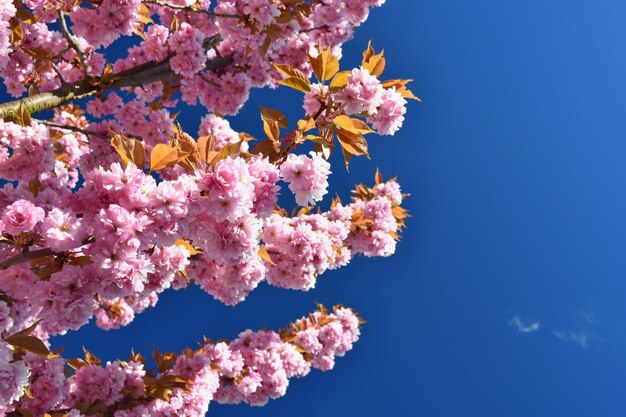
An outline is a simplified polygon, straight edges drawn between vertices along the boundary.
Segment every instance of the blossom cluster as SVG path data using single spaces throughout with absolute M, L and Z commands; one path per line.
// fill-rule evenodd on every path
M 347 76 L 347 81 L 345 86 L 337 91 L 330 91 L 326 85 L 318 84 L 312 85 L 311 91 L 305 94 L 304 98 L 303 107 L 308 115 L 315 115 L 319 110 L 322 103 L 329 107 L 333 103 L 339 104 L 339 112 L 348 115 L 365 116 L 368 123 L 381 135 L 394 135 L 400 128 L 404 120 L 407 102 L 403 96 L 393 87 L 385 89 L 377 77 L 371 74 L 367 69 L 360 67 L 352 70 Z
M 314 287 L 318 274 L 347 264 L 353 255 L 388 256 L 394 252 L 398 222 L 392 210 L 403 201 L 397 183 L 378 184 L 374 190 L 388 190 L 369 199 L 358 199 L 347 205 L 336 204 L 329 212 L 317 214 L 303 213 L 293 219 L 274 212 L 281 180 L 287 182 L 300 205 L 319 201 L 327 193 L 329 165 L 318 153 L 289 155 L 279 167 L 260 156 L 226 158 L 203 170 L 188 173 L 169 167 L 168 179 L 157 180 L 129 162 L 124 168 L 118 163 L 90 168 L 93 155 L 82 153 L 78 140 L 68 140 L 69 134 L 53 134 L 58 138 L 54 147 L 46 134 L 40 142 L 49 146 L 30 147 L 34 152 L 21 152 L 19 145 L 28 141 L 35 131 L 48 132 L 35 122 L 26 128 L 10 122 L 0 122 L 0 135 L 17 144 L 0 168 L 0 172 L 17 172 L 12 167 L 24 158 L 51 159 L 48 170 L 60 163 L 67 173 L 81 167 L 82 185 L 75 191 L 65 176 L 33 172 L 38 185 L 19 179 L 15 188 L 10 182 L 1 190 L 0 230 L 6 243 L 0 247 L 0 261 L 8 261 L 0 275 L 0 290 L 25 309 L 21 320 L 16 321 L 13 330 L 41 318 L 41 331 L 51 335 L 78 329 L 95 315 L 99 327 L 110 329 L 129 324 L 136 314 L 157 303 L 159 294 L 169 288 L 180 289 L 193 282 L 219 300 L 230 305 L 238 304 L 265 279 L 269 284 L 291 289 L 308 290 Z M 214 145 L 216 150 L 233 141 L 236 135 L 226 122 L 209 115 L 200 130 L 217 137 Z M 28 264 L 26 254 L 44 252 Z M 55 159 L 56 152 L 62 152 L 63 159 Z M 368 225 L 358 228 L 358 222 Z
M 134 353 L 129 361 L 116 361 L 104 363 L 86 351 L 85 359 L 65 360 L 57 356 L 43 357 L 27 352 L 18 359 L 13 359 L 21 349 L 0 341 L 0 382 L 0 413 L 9 413 L 17 408 L 38 416 L 62 410 L 64 416 L 77 417 L 83 415 L 110 415 L 116 417 L 163 416 L 204 416 L 211 401 L 227 404 L 245 403 L 258 406 L 285 395 L 291 378 L 306 376 L 312 368 L 324 371 L 332 369 L 336 358 L 344 355 L 359 338 L 361 319 L 350 309 L 338 306 L 330 313 L 321 306 L 318 310 L 279 332 L 266 330 L 242 332 L 235 340 L 215 343 L 208 340 L 196 351 L 187 349 L 179 355 L 174 353 L 158 354 L 155 358 L 159 373 L 146 369 L 146 359 Z M 74 369 L 73 374 L 67 375 L 69 367 Z M 27 385 L 30 395 L 23 395 Z
M 345 0 L 276 2 L 268 0 L 167 1 L 133 0 L 105 0 L 86 6 L 79 2 L 62 2 L 43 0 L 27 0 L 22 3 L 23 12 L 12 28 L 8 21 L 15 16 L 16 10 L 11 0 L 3 0 L 0 6 L 0 73 L 10 93 L 19 97 L 28 85 L 36 86 L 38 91 L 52 91 L 66 83 L 77 82 L 90 76 L 96 77 L 102 74 L 106 63 L 110 62 L 116 73 L 150 63 L 165 63 L 172 73 L 182 77 L 176 88 L 182 93 L 182 99 L 189 104 L 200 103 L 210 111 L 225 114 L 235 114 L 248 98 L 250 89 L 274 84 L 281 76 L 271 69 L 271 62 L 280 62 L 308 71 L 307 54 L 318 44 L 331 45 L 340 56 L 341 43 L 351 38 L 355 28 L 365 21 L 371 8 L 382 5 L 385 0 Z M 165 105 L 168 100 L 158 81 L 133 92 L 144 108 L 160 96 Z M 143 37 L 139 45 L 131 46 L 124 57 L 109 57 L 107 47 L 120 38 L 135 35 Z M 229 57 L 226 63 L 215 68 L 212 64 L 221 57 Z M 10 42 L 18 33 L 20 40 Z
M 359 337 L 359 317 L 349 309 L 336 307 L 331 314 L 322 308 L 281 331 L 246 331 L 230 342 L 205 342 L 200 349 L 154 356 L 158 371 L 146 369 L 146 360 L 139 355 L 103 364 L 87 351 L 84 359 L 65 360 L 50 351 L 49 337 L 80 328 L 91 320 L 106 331 L 128 325 L 141 312 L 156 305 L 162 292 L 196 285 L 227 306 L 241 303 L 261 283 L 303 291 L 313 289 L 321 273 L 347 265 L 354 256 L 388 256 L 393 253 L 407 214 L 401 205 L 404 197 L 396 180 L 383 181 L 378 173 L 374 187 L 357 186 L 350 202 L 335 199 L 328 210 L 314 209 L 327 195 L 331 168 L 328 161 L 336 134 L 347 163 L 352 155 L 369 155 L 363 135 L 374 132 L 392 136 L 403 124 L 407 98 L 415 98 L 404 86 L 409 80 L 379 81 L 385 59 L 369 46 L 360 68 L 339 72 L 341 45 L 383 0 L 102 0 L 86 2 L 47 0 L 0 0 L 0 75 L 9 94 L 24 98 L 0 107 L 0 414 L 133 417 L 138 416 L 204 416 L 211 401 L 260 405 L 285 394 L 290 378 L 307 375 L 312 368 L 329 370 Z M 305 117 L 286 135 L 287 120 L 279 110 L 261 108 L 266 141 L 235 131 L 223 116 L 236 114 L 247 100 L 251 89 L 282 84 L 304 92 Z M 180 103 L 201 104 L 207 110 L 194 139 L 174 123 Z M 281 190 L 289 190 L 296 207 L 291 215 L 277 204 Z M 34 119 L 34 113 L 54 109 L 49 120 Z M 84 105 L 67 104 L 82 97 Z

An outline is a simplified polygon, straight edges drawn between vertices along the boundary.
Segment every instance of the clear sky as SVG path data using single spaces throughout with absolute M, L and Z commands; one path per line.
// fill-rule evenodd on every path
M 565 417 L 626 416 L 626 218 L 626 24 L 626 3 L 622 0 L 388 0 L 344 47 L 343 68 L 357 65 L 369 38 L 377 48 L 385 47 L 388 63 L 385 78 L 414 78 L 413 91 L 425 101 L 410 106 L 404 129 L 394 137 L 370 138 L 371 160 L 353 160 L 350 175 L 336 158 L 331 191 L 347 198 L 352 184 L 372 180 L 376 166 L 387 176 L 398 176 L 404 191 L 412 195 L 406 202 L 413 216 L 393 258 L 357 259 L 349 267 L 322 275 L 314 291 L 302 293 L 261 285 L 237 308 L 227 308 L 196 288 L 164 294 L 157 307 L 139 316 L 131 326 L 115 332 L 101 332 L 91 325 L 63 339 L 67 355 L 78 354 L 82 344 L 105 360 L 126 357 L 131 346 L 148 354 L 155 342 L 161 350 L 179 351 L 205 335 L 212 338 L 235 337 L 243 328 L 278 328 L 315 308 L 315 302 L 352 306 L 368 320 L 358 345 L 328 373 L 313 372 L 306 378 L 292 381 L 287 396 L 262 408 L 211 405 L 210 416 L 288 416 Z M 281 109 L 293 117 L 299 116 L 300 94 L 284 90 L 255 92 L 243 112 L 232 121 L 235 128 L 261 136 L 258 104 Z M 184 127 L 193 132 L 202 113 L 189 108 L 180 117 Z

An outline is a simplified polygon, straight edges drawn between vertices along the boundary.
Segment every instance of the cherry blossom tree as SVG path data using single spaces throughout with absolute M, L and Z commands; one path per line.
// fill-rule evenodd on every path
M 221 303 L 236 306 L 263 281 L 272 286 L 305 291 L 313 288 L 320 273 L 347 265 L 354 256 L 388 256 L 393 254 L 407 214 L 401 205 L 405 197 L 395 179 L 385 181 L 378 171 L 372 186 L 357 185 L 349 202 L 335 198 L 326 212 L 315 206 L 326 197 L 331 167 L 328 160 L 336 145 L 342 151 L 347 169 L 351 157 L 369 156 L 365 134 L 393 135 L 402 125 L 408 99 L 418 100 L 407 87 L 409 80 L 382 80 L 386 57 L 369 44 L 356 68 L 340 71 L 341 46 L 381 0 L 0 0 L 0 77 L 13 100 L 0 105 L 0 416 L 204 416 L 211 402 L 262 405 L 285 394 L 290 378 L 306 376 L 313 368 L 328 371 L 359 337 L 362 320 L 350 307 L 323 307 L 280 330 L 245 330 L 233 341 L 200 340 L 199 347 L 177 353 L 153 351 L 153 369 L 142 354 L 104 363 L 86 350 L 83 358 L 64 358 L 50 344 L 49 337 L 78 329 L 93 319 L 105 331 L 128 325 L 136 315 L 156 305 L 161 292 L 197 285 Z M 290 123 L 278 109 L 260 108 L 264 139 L 234 130 L 225 116 L 237 114 L 253 88 L 292 88 L 303 93 L 303 117 Z M 180 102 L 203 108 L 199 131 L 189 135 L 176 120 Z M 279 190 L 293 194 L 291 210 L 277 205 Z

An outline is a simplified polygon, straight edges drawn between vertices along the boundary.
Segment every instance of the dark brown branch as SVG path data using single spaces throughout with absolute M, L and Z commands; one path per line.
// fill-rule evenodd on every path
M 158 6 L 170 8 L 170 9 L 196 13 L 202 13 L 207 15 L 211 17 L 221 17 L 228 18 L 245 19 L 247 16 L 240 15 L 236 15 L 216 13 L 201 9 L 197 9 L 192 7 L 187 6 L 183 6 L 172 4 L 158 0 L 143 0 L 143 3 L 150 4 Z
M 82 48 L 76 41 L 76 40 L 69 30 L 65 18 L 65 14 L 60 10 L 58 14 L 59 18 L 59 22 L 64 36 L 68 42 L 68 43 L 75 51 L 80 61 L 85 77 L 88 77 L 89 70 L 86 62 L 87 58 Z
M 65 130 L 81 133 L 88 136 L 93 136 L 102 138 L 106 138 L 110 137 L 106 134 L 101 132 L 92 131 L 80 128 L 75 126 L 67 125 L 45 120 L 33 119 L 35 121 L 40 124 L 53 128 Z
M 49 248 L 45 248 L 29 252 L 24 252 L 19 254 L 0 262 L 0 270 L 3 270 L 15 265 L 31 260 L 53 255 L 58 254 Z
M 100 83 L 98 78 L 90 77 L 80 81 L 65 85 L 54 91 L 42 93 L 20 99 L 6 103 L 0 104 L 0 119 L 15 116 L 21 106 L 31 114 L 37 113 L 58 107 L 66 103 L 95 95 L 106 90 L 136 87 L 171 78 L 178 77 L 167 65 L 171 55 L 164 60 L 159 62 L 152 61 L 112 75 L 112 81 L 105 84 Z M 233 54 L 206 62 L 205 69 L 216 69 L 226 67 L 233 62 Z

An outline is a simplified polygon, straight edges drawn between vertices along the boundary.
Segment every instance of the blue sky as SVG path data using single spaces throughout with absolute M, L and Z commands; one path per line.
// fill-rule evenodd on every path
M 388 176 L 398 176 L 404 191 L 412 195 L 406 202 L 412 216 L 395 257 L 356 260 L 347 268 L 321 275 L 316 289 L 305 294 L 262 285 L 241 305 L 229 309 L 195 288 L 165 294 L 156 308 L 138 317 L 131 326 L 116 332 L 101 332 L 92 325 L 63 339 L 67 355 L 77 354 L 83 344 L 103 359 L 126 357 L 131 346 L 148 353 L 156 342 L 161 351 L 182 349 L 205 336 L 213 338 L 234 337 L 242 328 L 278 328 L 313 309 L 315 301 L 330 305 L 341 303 L 356 308 L 368 321 L 359 344 L 328 373 L 314 372 L 306 378 L 292 381 L 287 396 L 262 408 L 211 405 L 212 416 L 373 416 L 392 415 L 442 417 L 553 417 L 622 416 L 626 414 L 626 263 L 624 238 L 626 234 L 626 119 L 623 112 L 626 95 L 626 2 L 615 0 L 481 0 L 392 1 L 375 11 L 344 50 L 343 67 L 357 65 L 369 38 L 385 49 L 388 62 L 385 78 L 414 78 L 413 91 L 425 101 L 410 106 L 405 126 L 395 137 L 370 138 L 371 160 L 353 160 L 349 175 L 336 158 L 331 192 L 347 197 L 353 183 L 370 181 L 377 166 Z M 232 121 L 235 128 L 261 136 L 258 104 L 278 108 L 297 118 L 301 95 L 282 89 L 254 93 L 245 110 Z M 180 115 L 184 127 L 193 132 L 202 113 L 190 108 Z

